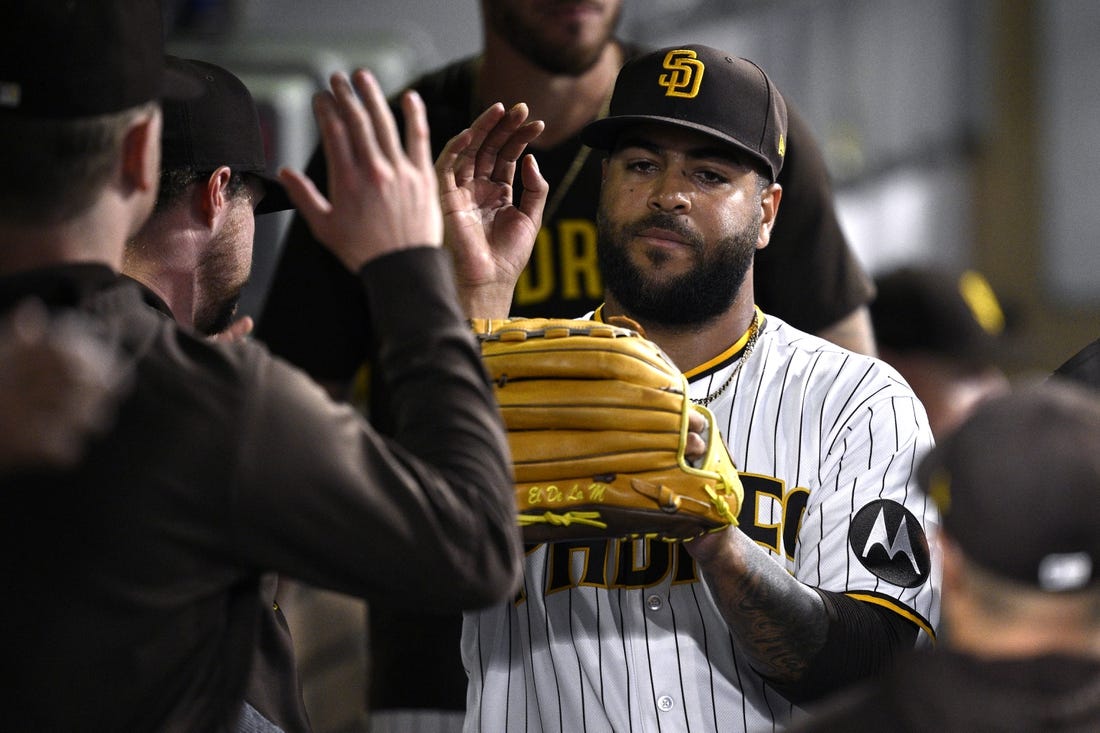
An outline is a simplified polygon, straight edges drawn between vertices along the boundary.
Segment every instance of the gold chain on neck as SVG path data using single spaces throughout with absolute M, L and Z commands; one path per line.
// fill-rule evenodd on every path
M 713 392 L 708 393 L 705 397 L 697 399 L 692 398 L 693 403 L 706 407 L 724 393 L 732 383 L 753 350 L 759 336 L 759 323 L 755 313 L 749 329 L 748 338 L 736 365 L 732 370 L 729 376 L 719 388 Z

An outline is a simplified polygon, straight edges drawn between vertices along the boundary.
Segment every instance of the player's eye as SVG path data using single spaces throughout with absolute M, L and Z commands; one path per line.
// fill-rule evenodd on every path
M 696 176 L 705 183 L 711 185 L 721 185 L 729 182 L 731 178 L 717 171 L 706 169 L 696 171 Z
M 634 159 L 630 159 L 625 162 L 625 168 L 628 170 L 643 173 L 653 172 L 658 169 L 656 163 L 648 159 L 640 158 L 636 158 Z

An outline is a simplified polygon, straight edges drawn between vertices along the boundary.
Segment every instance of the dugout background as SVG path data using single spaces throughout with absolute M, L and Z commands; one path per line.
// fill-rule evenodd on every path
M 758 61 L 805 114 L 820 139 L 833 177 L 843 224 L 860 258 L 873 274 L 909 262 L 978 268 L 1019 315 L 1020 349 L 1006 367 L 1015 376 L 1048 372 L 1100 334 L 1100 74 L 1100 3 L 1087 0 L 624 0 L 623 37 L 655 46 L 687 41 L 708 43 Z M 477 50 L 481 42 L 477 0 L 166 0 L 170 53 L 207 59 L 235 71 L 249 86 L 260 105 L 273 162 L 302 167 L 317 140 L 308 99 L 332 71 L 367 64 L 391 92 L 420 72 Z M 361 637 L 364 605 L 290 586 L 284 601 L 302 651 L 307 700 L 318 733 L 360 730 L 357 707 L 367 659 Z M 241 308 L 254 316 L 261 306 L 290 214 L 259 218 L 253 277 Z

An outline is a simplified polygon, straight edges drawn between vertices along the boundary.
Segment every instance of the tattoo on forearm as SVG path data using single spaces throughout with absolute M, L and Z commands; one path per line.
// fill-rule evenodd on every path
M 708 577 L 707 582 L 739 646 L 752 660 L 754 668 L 762 674 L 774 680 L 787 682 L 799 679 L 826 641 L 828 621 L 824 607 L 817 594 L 788 575 L 785 570 L 765 557 L 762 562 L 751 562 L 745 573 L 739 576 Z

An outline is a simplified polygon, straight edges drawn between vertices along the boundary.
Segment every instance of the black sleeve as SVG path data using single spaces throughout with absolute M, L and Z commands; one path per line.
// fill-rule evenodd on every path
M 266 344 L 270 351 L 297 366 L 319 381 L 348 382 L 363 363 L 369 359 L 372 340 L 370 315 L 363 286 L 356 275 L 348 271 L 333 254 L 315 239 L 300 214 L 294 213 L 264 305 L 256 324 L 255 336 Z M 323 152 L 317 147 L 305 171 L 323 193 L 326 189 L 327 175 Z
M 816 700 L 871 676 L 880 674 L 893 666 L 899 656 L 912 650 L 919 631 L 916 626 L 896 613 L 881 606 L 856 600 L 844 594 L 815 589 L 824 602 L 830 621 L 828 636 L 825 644 L 801 679 L 794 684 L 772 684 L 776 689 L 797 705 Z
M 1100 338 L 1085 347 L 1057 368 L 1053 373 L 1057 377 L 1072 380 L 1080 384 L 1094 388 L 1100 388 Z
M 870 301 L 874 293 L 873 282 L 851 249 L 838 220 L 830 178 L 821 151 L 809 125 L 788 100 L 788 136 L 786 157 L 778 179 L 783 189 L 777 220 L 767 247 L 757 252 L 754 267 L 756 302 L 766 312 L 777 316 L 803 330 L 815 333 L 836 322 Z

